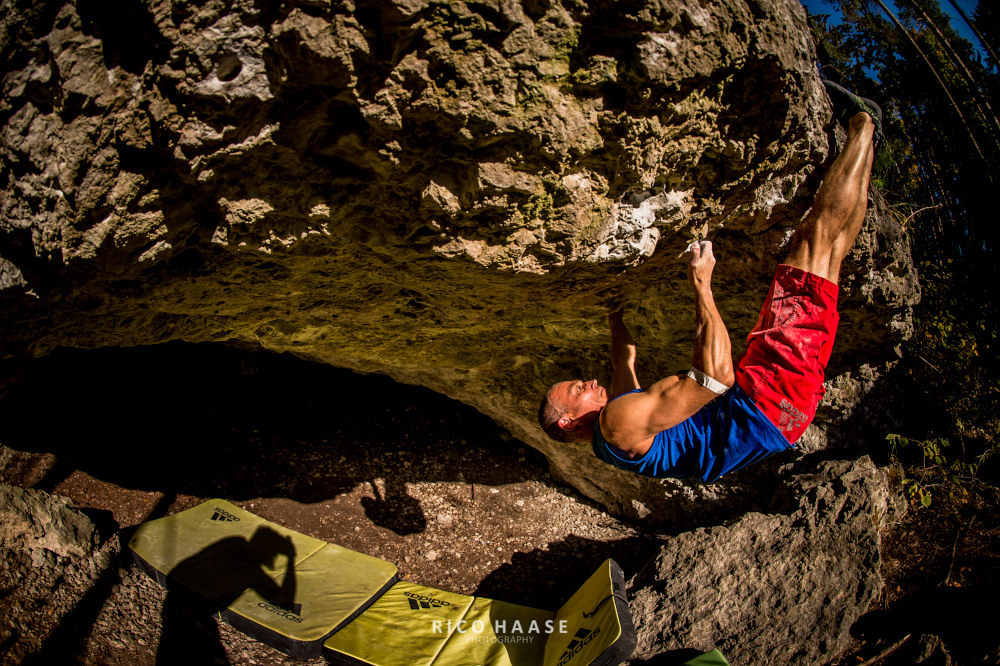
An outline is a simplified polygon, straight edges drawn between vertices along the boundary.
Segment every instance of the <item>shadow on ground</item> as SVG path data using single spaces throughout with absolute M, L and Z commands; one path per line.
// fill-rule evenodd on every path
M 628 575 L 637 571 L 649 561 L 653 554 L 648 539 L 628 538 L 611 541 L 598 541 L 572 535 L 551 545 L 525 553 L 514 553 L 510 563 L 504 563 L 483 579 L 476 591 L 475 595 L 556 611 L 587 579 L 605 559 L 613 558 Z M 526 589 L 523 582 L 527 576 L 539 582 L 533 589 Z M 519 598 L 512 597 L 510 590 L 519 590 Z
M 400 385 L 384 376 L 364 376 L 282 355 L 215 345 L 175 344 L 144 348 L 59 351 L 45 358 L 0 368 L 0 443 L 6 446 L 2 468 L 4 482 L 72 495 L 80 506 L 113 507 L 124 527 L 176 511 L 211 497 L 225 497 L 279 524 L 397 563 L 402 574 L 418 582 L 540 608 L 556 609 L 607 557 L 613 557 L 629 575 L 645 564 L 658 548 L 658 540 L 622 525 L 550 479 L 545 458 L 473 409 L 424 388 Z M 40 663 L 74 659 L 91 648 L 85 640 L 98 615 L 118 603 L 117 567 L 65 618 L 39 652 Z M 177 595 L 164 611 L 163 628 L 183 644 L 205 643 L 203 654 L 222 660 L 216 628 L 199 605 Z M 127 500 L 135 510 L 120 509 Z
M 887 609 L 868 613 L 852 627 L 852 633 L 856 638 L 877 645 L 885 645 L 909 636 L 905 643 L 882 662 L 891 665 L 914 664 L 952 664 L 995 663 L 1000 654 L 1000 637 L 995 630 L 996 616 L 992 609 L 1000 589 L 1000 582 L 990 581 L 962 588 L 944 587 L 920 590 L 901 599 Z
M 423 531 L 426 523 L 417 501 L 407 493 L 405 481 L 456 481 L 497 486 L 539 477 L 546 466 L 544 457 L 529 448 L 522 456 L 524 464 L 493 465 L 490 458 L 501 451 L 509 455 L 519 445 L 507 432 L 475 410 L 421 387 L 402 386 L 381 375 L 361 375 L 278 354 L 243 351 L 220 345 L 175 343 L 143 348 L 80 350 L 64 349 L 5 373 L 18 379 L 8 383 L 0 408 L 0 442 L 17 450 L 51 454 L 55 459 L 43 478 L 19 480 L 22 484 L 51 492 L 75 470 L 123 487 L 205 497 L 221 495 L 236 500 L 275 495 L 310 504 L 332 498 L 368 481 L 376 497 L 364 502 L 370 520 L 401 534 Z M 432 460 L 448 446 L 451 460 L 458 456 L 460 466 L 449 467 Z M 458 442 L 448 439 L 456 432 L 465 434 Z

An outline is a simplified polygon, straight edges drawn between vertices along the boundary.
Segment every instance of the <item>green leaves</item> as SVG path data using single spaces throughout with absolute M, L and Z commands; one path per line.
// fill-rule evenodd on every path
M 962 484 L 975 478 L 981 463 L 986 459 L 983 455 L 973 464 L 960 459 L 948 460 L 944 450 L 952 445 L 947 438 L 941 438 L 921 440 L 911 439 L 898 434 L 888 434 L 886 439 L 890 446 L 889 458 L 891 463 L 904 468 L 903 489 L 911 503 L 923 507 L 929 507 L 932 502 L 933 492 L 945 491 L 952 497 L 966 494 Z M 915 463 L 913 453 L 920 453 L 920 463 Z

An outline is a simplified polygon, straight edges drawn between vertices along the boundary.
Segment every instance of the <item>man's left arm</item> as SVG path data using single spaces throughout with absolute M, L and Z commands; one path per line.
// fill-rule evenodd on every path
M 608 315 L 608 321 L 612 336 L 611 351 L 611 358 L 613 370 L 612 383 L 612 398 L 622 395 L 640 387 L 635 370 L 636 344 L 623 320 L 623 308 Z

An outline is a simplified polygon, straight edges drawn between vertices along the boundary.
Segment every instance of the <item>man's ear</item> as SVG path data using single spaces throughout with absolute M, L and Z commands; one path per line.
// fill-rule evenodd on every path
M 559 418 L 557 422 L 560 428 L 564 430 L 570 430 L 574 429 L 574 420 L 567 417 L 568 416 L 564 416 Z

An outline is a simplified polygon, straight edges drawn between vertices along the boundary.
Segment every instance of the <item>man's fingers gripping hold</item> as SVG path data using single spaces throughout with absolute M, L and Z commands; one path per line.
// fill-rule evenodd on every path
M 702 284 L 706 284 L 710 281 L 713 269 L 716 262 L 713 251 L 711 242 L 704 240 L 692 243 L 688 248 L 691 253 L 691 257 L 688 268 L 688 274 L 690 281 L 696 285 Z

